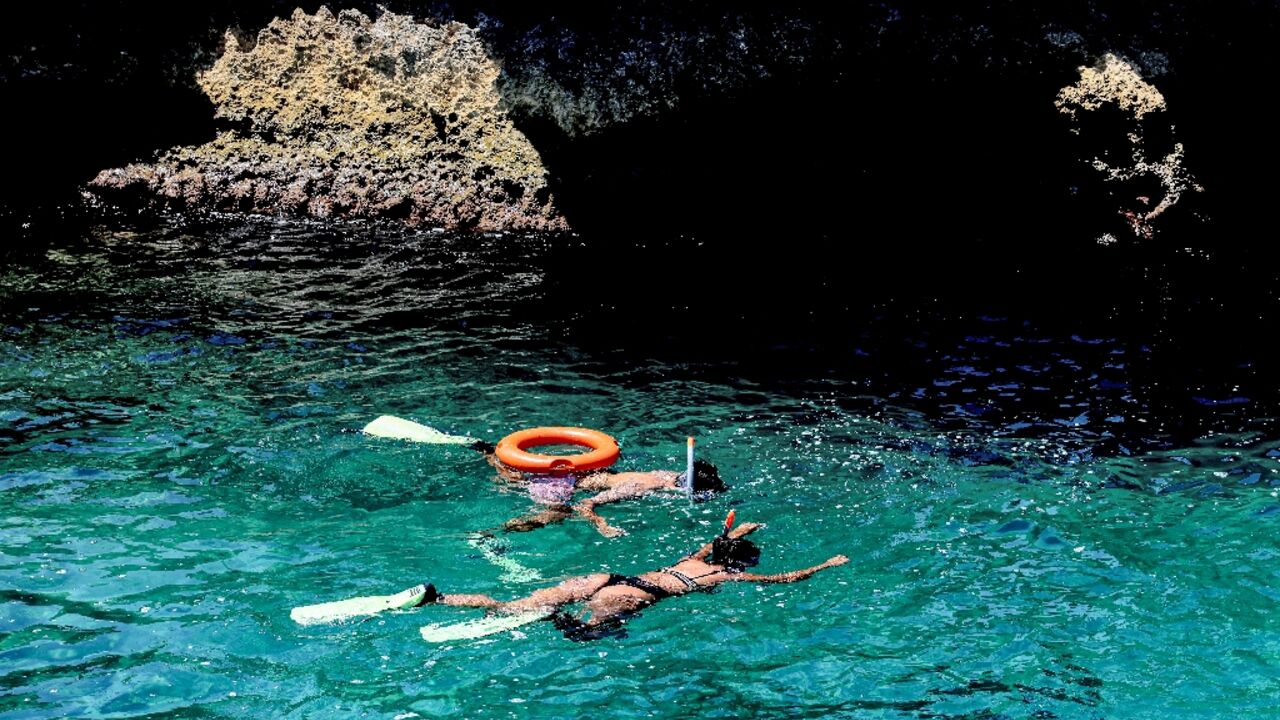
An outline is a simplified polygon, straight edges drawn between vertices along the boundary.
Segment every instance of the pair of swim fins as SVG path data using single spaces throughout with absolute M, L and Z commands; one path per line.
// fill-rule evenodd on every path
M 412 609 L 433 601 L 440 596 L 431 584 L 421 584 L 392 595 L 366 596 L 296 608 L 289 615 L 294 621 L 302 625 L 328 624 L 365 616 L 371 616 L 385 611 Z M 547 618 L 550 614 L 545 611 L 533 611 L 523 613 L 487 615 L 483 617 L 459 622 L 430 624 L 422 627 L 420 632 L 424 640 L 436 643 L 473 639 L 496 633 L 515 629 L 521 626 Z

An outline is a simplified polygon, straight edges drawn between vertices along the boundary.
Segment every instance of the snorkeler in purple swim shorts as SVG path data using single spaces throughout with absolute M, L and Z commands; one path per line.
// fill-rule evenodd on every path
M 611 525 L 595 511 L 600 506 L 666 491 L 690 493 L 684 472 L 661 470 L 642 472 L 625 472 L 597 471 L 584 474 L 535 475 L 506 466 L 495 456 L 493 444 L 478 440 L 471 447 L 480 452 L 497 471 L 500 479 L 508 483 L 524 486 L 533 500 L 544 507 L 521 517 L 507 521 L 504 525 L 506 531 L 528 531 L 563 521 L 575 514 L 589 521 L 606 537 L 616 537 L 625 534 L 624 530 Z M 696 460 L 693 467 L 692 497 L 703 500 L 728 489 L 714 465 L 706 461 Z M 594 494 L 575 504 L 572 499 L 578 490 Z

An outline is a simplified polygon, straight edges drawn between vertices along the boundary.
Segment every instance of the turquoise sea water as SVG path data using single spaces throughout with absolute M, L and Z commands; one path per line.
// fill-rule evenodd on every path
M 453 236 L 253 221 L 137 230 L 99 229 L 3 267 L 0 287 L 0 718 L 697 717 L 1071 718 L 1259 717 L 1274 713 L 1280 693 L 1280 436 L 1228 393 L 1200 402 L 1228 419 L 1172 441 L 1130 377 L 1141 349 L 1109 337 L 1053 336 L 1006 317 L 977 318 L 919 384 L 872 383 L 839 360 L 765 372 L 766 362 L 664 346 L 610 348 L 547 303 L 545 256 L 558 239 Z M 434 582 L 440 589 L 513 597 L 578 573 L 635 573 L 663 566 L 710 538 L 730 507 L 742 521 L 761 521 L 762 572 L 807 566 L 844 552 L 853 562 L 795 585 L 734 586 L 663 602 L 627 623 L 627 637 L 573 644 L 544 622 L 482 640 L 430 646 L 418 637 L 422 624 L 477 617 L 479 612 L 439 606 L 335 626 L 299 627 L 288 618 L 291 607 Z M 629 535 L 608 541 L 580 521 L 496 540 L 501 556 L 539 572 L 543 582 L 516 582 L 469 538 L 531 508 L 527 497 L 494 484 L 488 467 L 470 450 L 365 438 L 357 429 L 384 412 L 491 440 L 532 424 L 578 424 L 612 432 L 624 446 L 620 469 L 681 468 L 686 434 L 721 468 L 732 492 L 702 505 L 667 496 L 609 507 L 603 512 Z M 877 345 L 851 340 L 850 357 L 875 356 Z

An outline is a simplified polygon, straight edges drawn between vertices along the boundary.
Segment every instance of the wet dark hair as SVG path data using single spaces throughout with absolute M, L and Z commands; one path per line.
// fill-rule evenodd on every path
M 719 535 L 712 541 L 712 551 L 708 564 L 721 566 L 728 570 L 739 571 L 758 564 L 761 552 L 758 546 L 744 538 L 731 538 L 725 535 Z
M 471 449 L 486 455 L 492 454 L 496 451 L 496 447 L 493 443 L 482 440 L 477 440 L 470 445 Z
M 715 465 L 697 458 L 694 462 L 694 473 L 692 491 L 705 495 L 700 499 L 706 499 L 710 494 L 724 492 L 729 489 L 722 480 Z

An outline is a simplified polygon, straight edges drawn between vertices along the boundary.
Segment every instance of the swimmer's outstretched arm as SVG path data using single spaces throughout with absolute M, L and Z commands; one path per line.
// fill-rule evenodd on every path
M 739 538 L 747 535 L 765 526 L 760 523 L 752 523 L 748 522 L 739 525 L 728 533 L 731 538 Z M 688 557 L 701 560 L 706 558 L 712 551 L 713 543 L 707 543 Z
M 594 511 L 596 507 L 607 504 L 640 497 L 650 493 L 653 489 L 637 484 L 627 484 L 600 493 L 584 500 L 573 507 L 575 512 L 592 523 L 601 534 L 607 537 L 617 537 L 625 534 L 624 530 L 609 525 L 606 519 Z
M 741 573 L 733 575 L 730 579 L 733 581 L 767 583 L 791 583 L 806 579 L 823 569 L 839 566 L 848 562 L 848 558 L 843 555 L 837 555 L 818 565 L 808 568 L 770 575 L 763 575 L 748 573 Z

